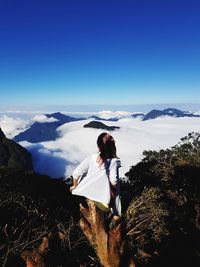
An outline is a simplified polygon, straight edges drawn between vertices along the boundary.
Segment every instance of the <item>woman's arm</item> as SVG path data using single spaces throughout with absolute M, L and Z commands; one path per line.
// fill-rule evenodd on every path
M 73 185 L 74 186 L 70 187 L 70 191 L 71 191 L 77 187 L 79 179 L 81 178 L 83 174 L 87 173 L 89 167 L 90 159 L 91 161 L 91 156 L 90 156 L 86 158 L 78 165 L 78 166 L 74 171 L 72 175 L 73 179 Z
M 90 159 L 91 161 L 91 156 L 90 156 L 86 158 L 77 166 L 77 167 L 73 172 L 72 177 L 73 175 L 73 178 L 77 180 L 85 173 L 87 173 L 89 167 Z

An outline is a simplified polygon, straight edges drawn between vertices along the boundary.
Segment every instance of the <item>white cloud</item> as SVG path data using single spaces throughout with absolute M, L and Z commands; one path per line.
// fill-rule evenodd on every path
M 118 119 L 126 117 L 131 116 L 132 113 L 131 112 L 121 111 L 114 111 L 107 110 L 99 112 L 96 114 L 102 118 L 106 119 L 113 118 L 120 118 Z
M 106 122 L 106 124 L 111 126 L 114 125 L 122 127 L 118 130 L 111 133 L 116 141 L 117 151 L 118 155 L 122 161 L 121 176 L 129 170 L 130 166 L 139 162 L 142 158 L 142 151 L 152 149 L 156 150 L 168 148 L 178 143 L 181 137 L 182 137 L 193 131 L 200 132 L 200 118 L 179 118 L 163 117 L 152 120 L 144 121 L 130 118 L 122 119 L 116 122 Z M 43 142 L 39 144 L 24 144 L 33 154 L 34 164 L 36 171 L 47 174 L 53 177 L 58 177 L 63 176 L 66 168 L 66 176 L 69 176 L 80 161 L 90 154 L 98 151 L 96 144 L 96 140 L 99 134 L 103 132 L 103 130 L 87 128 L 83 128 L 83 125 L 92 120 L 84 120 L 75 122 L 67 123 L 59 127 L 58 129 L 60 136 L 57 140 L 48 142 Z
M 29 121 L 19 118 L 15 117 L 15 118 L 5 115 L 1 115 L 0 118 L 0 126 L 5 135 L 9 138 L 13 138 L 14 136 L 18 134 L 22 131 L 26 130 L 29 125 Z
M 59 121 L 57 119 L 52 117 L 48 118 L 47 116 L 43 114 L 38 114 L 40 115 L 35 115 L 32 120 L 36 122 L 43 123 L 49 123 Z

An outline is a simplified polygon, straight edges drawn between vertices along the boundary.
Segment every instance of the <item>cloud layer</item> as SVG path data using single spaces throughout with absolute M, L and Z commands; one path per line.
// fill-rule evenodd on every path
M 120 120 L 116 122 L 106 122 L 105 124 L 112 126 L 120 126 L 120 129 L 111 133 L 116 140 L 117 152 L 122 162 L 121 175 L 122 176 L 129 170 L 130 166 L 139 162 L 142 158 L 142 151 L 152 149 L 158 150 L 167 148 L 177 144 L 180 138 L 192 131 L 200 132 L 200 118 L 183 118 L 161 117 L 153 120 L 143 121 L 131 118 L 129 113 L 119 111 L 117 112 L 103 111 L 95 114 L 97 115 L 106 118 L 121 116 Z M 96 140 L 99 134 L 103 132 L 102 130 L 86 128 L 83 128 L 83 125 L 91 121 L 91 118 L 87 120 L 67 123 L 58 128 L 59 137 L 54 141 L 44 142 L 37 144 L 33 144 L 26 142 L 21 142 L 21 144 L 29 150 L 33 156 L 34 167 L 37 172 L 48 175 L 55 178 L 65 176 L 63 175 L 69 176 L 80 161 L 90 154 L 98 152 L 96 144 Z M 28 128 L 34 121 L 46 122 L 50 120 L 44 115 L 38 115 L 33 118 L 31 117 L 25 119 L 17 117 L 13 117 L 6 115 L 0 115 L 0 126 L 8 138 L 11 138 L 20 132 Z
M 119 120 L 118 122 L 106 122 L 107 125 L 111 126 L 115 125 L 121 127 L 120 130 L 111 133 L 116 141 L 117 152 L 122 162 L 122 166 L 120 173 L 122 177 L 129 169 L 131 165 L 138 163 L 142 158 L 142 151 L 152 149 L 158 150 L 167 148 L 177 144 L 180 138 L 192 131 L 200 131 L 200 118 L 179 118 L 163 117 L 157 119 L 146 121 L 142 121 L 138 119 L 127 118 Z M 47 174 L 53 177 L 60 177 L 64 175 L 69 176 L 80 161 L 90 154 L 98 151 L 96 144 L 96 140 L 99 134 L 103 132 L 102 130 L 96 129 L 83 128 L 83 125 L 92 120 L 86 120 L 68 123 L 67 123 L 58 128 L 58 131 L 60 136 L 56 141 L 43 142 L 39 144 L 34 144 L 22 143 L 33 155 L 35 170 L 41 173 Z
M 132 113 L 131 112 L 121 111 L 117 111 L 103 110 L 105 111 L 101 111 L 97 113 L 98 116 L 105 119 L 116 118 L 120 119 L 123 118 L 131 116 Z

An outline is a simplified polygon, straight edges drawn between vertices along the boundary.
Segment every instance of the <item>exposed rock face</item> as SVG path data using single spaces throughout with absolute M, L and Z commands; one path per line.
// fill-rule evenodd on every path
M 33 168 L 32 164 L 31 155 L 28 151 L 18 144 L 17 145 L 14 141 L 7 139 L 1 129 L 0 130 L 0 167 L 7 167 L 15 169 L 24 170 L 32 170 Z

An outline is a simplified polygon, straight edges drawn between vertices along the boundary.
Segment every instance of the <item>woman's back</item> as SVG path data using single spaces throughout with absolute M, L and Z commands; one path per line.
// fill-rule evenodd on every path
M 73 173 L 74 185 L 72 188 L 72 194 L 77 195 L 84 196 L 89 199 L 105 204 L 106 206 L 110 206 L 110 204 L 115 202 L 115 214 L 121 214 L 121 208 L 119 196 L 119 169 L 121 166 L 120 160 L 117 158 L 116 153 L 115 141 L 114 141 L 113 137 L 106 133 L 104 133 L 99 136 L 97 140 L 97 144 L 99 149 L 99 153 L 93 154 L 84 159 L 74 171 Z

